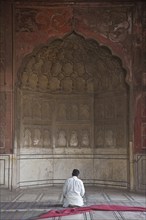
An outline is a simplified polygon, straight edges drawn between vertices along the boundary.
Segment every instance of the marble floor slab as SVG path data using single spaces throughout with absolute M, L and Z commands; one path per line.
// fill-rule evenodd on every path
M 8 190 L 4 189 L 0 189 L 0 220 L 34 220 L 38 216 L 43 213 L 45 213 L 52 209 L 56 209 L 58 210 L 63 209 L 62 204 L 62 187 L 56 187 L 31 188 L 27 189 L 20 189 L 13 191 Z M 124 190 L 118 190 L 103 188 L 91 187 L 87 186 L 86 189 L 86 194 L 84 199 L 85 201 L 85 206 L 92 205 L 98 205 L 103 204 L 116 205 L 135 206 L 139 206 L 146 207 L 146 194 L 135 193 Z M 146 220 L 146 212 L 136 212 L 106 211 L 91 211 L 86 213 L 67 216 L 44 219 L 42 220 Z

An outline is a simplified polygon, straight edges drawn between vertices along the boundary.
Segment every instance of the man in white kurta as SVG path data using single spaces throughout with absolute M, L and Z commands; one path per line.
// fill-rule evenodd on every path
M 78 178 L 79 172 L 79 170 L 75 169 L 74 169 L 72 173 L 72 177 L 66 180 L 63 189 L 63 207 L 66 207 L 79 206 L 79 207 L 84 205 L 83 199 L 84 193 L 85 195 L 85 190 L 84 185 L 81 179 Z

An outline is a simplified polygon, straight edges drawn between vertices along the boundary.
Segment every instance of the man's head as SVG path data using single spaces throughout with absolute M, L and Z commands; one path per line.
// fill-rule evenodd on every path
M 77 176 L 77 178 L 80 173 L 78 169 L 74 169 L 72 173 L 72 176 Z

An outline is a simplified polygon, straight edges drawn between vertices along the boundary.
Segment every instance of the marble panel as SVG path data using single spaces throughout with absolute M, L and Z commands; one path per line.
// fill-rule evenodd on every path
M 93 160 L 90 158 L 76 158 L 75 156 L 71 156 L 73 157 L 71 158 L 54 159 L 54 179 L 57 180 L 57 178 L 60 182 L 64 182 L 65 179 L 70 177 L 74 168 L 76 168 L 80 170 L 80 176 L 79 176 L 85 183 L 87 182 L 89 183 L 94 181 L 92 181 L 93 175 Z
M 103 211 L 93 211 L 92 214 L 92 219 L 97 220 L 102 220 L 100 219 L 105 220 L 112 220 L 116 219 L 114 213 L 115 212 L 110 211 L 109 210 L 107 214 Z
M 101 203 L 102 201 L 102 203 L 106 202 L 106 198 L 105 198 L 103 193 L 97 192 L 93 193 L 95 194 L 91 194 L 90 192 L 89 196 L 86 192 L 86 197 L 88 199 L 86 199 L 88 203 L 90 201 L 91 204 L 91 201 L 94 202 L 98 203 L 97 202 Z
M 42 148 L 38 147 L 37 148 L 35 147 L 26 148 L 28 147 L 22 147 L 24 148 L 20 148 L 20 151 L 21 155 L 27 154 L 28 155 L 40 155 L 44 154 L 44 155 L 48 154 L 52 154 L 53 153 L 53 149 L 51 148 Z
M 8 188 L 10 184 L 11 174 L 11 163 L 12 165 L 11 155 L 0 155 L 0 186 L 5 187 L 3 188 Z
M 114 182 L 118 183 L 117 182 L 122 184 L 127 182 L 127 161 L 123 158 L 117 158 L 113 156 L 113 158 L 109 158 L 109 160 L 106 156 L 104 159 L 104 154 L 102 157 L 95 159 L 94 160 L 94 178 L 98 181 L 109 181 L 114 183 Z
M 109 191 L 107 194 L 107 195 L 110 201 L 119 201 L 119 196 L 120 198 L 120 200 L 123 201 L 129 201 L 129 200 L 124 193 L 114 192 L 110 193 Z
M 85 220 L 84 215 L 85 214 L 79 214 L 75 215 L 65 216 L 61 217 L 61 220 Z
M 50 154 L 46 153 L 46 155 L 40 154 L 21 155 L 20 160 L 20 186 L 38 185 L 47 184 L 63 184 L 65 180 L 70 177 L 74 168 L 80 169 L 80 177 L 85 184 L 91 184 L 95 183 L 101 185 L 118 186 L 125 187 L 127 183 L 127 174 L 126 165 L 127 163 L 125 158 L 118 155 L 113 156 L 111 155 L 101 155 L 83 154 L 67 154 L 62 152 L 62 154 Z
M 23 194 L 17 201 L 22 202 L 31 202 L 35 200 L 36 200 L 36 199 L 38 195 L 36 193 L 34 194 L 30 193 L 32 194 L 29 193 L 25 193 L 27 194 Z
M 137 219 L 141 220 L 145 220 L 146 218 L 146 214 L 143 212 L 121 212 L 122 219 L 131 220 L 139 220 Z
M 39 158 L 41 157 L 32 158 L 28 156 L 28 158 L 24 158 L 20 160 L 20 185 L 36 185 L 50 183 L 50 180 L 52 180 L 53 170 L 52 165 L 53 167 L 52 160 L 52 159 L 45 157 L 47 158 Z
M 132 199 L 137 201 L 140 202 L 145 202 L 145 206 L 146 204 L 146 197 L 142 196 L 144 195 L 142 194 L 131 193 L 130 195 Z
M 51 194 L 50 193 L 43 195 L 43 197 L 41 198 L 41 202 L 46 202 L 50 201 L 53 202 L 51 201 L 56 202 L 59 200 L 59 192 L 57 195 L 53 193 Z

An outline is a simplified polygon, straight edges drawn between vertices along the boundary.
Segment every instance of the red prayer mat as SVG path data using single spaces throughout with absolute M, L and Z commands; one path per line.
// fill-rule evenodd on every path
M 85 212 L 96 211 L 123 211 L 146 212 L 146 207 L 137 207 L 114 205 L 92 205 L 90 206 L 82 207 L 72 208 L 68 208 L 60 210 L 51 210 L 44 214 L 41 214 L 37 219 L 37 220 L 41 219 L 64 216 L 70 215 L 81 214 Z

